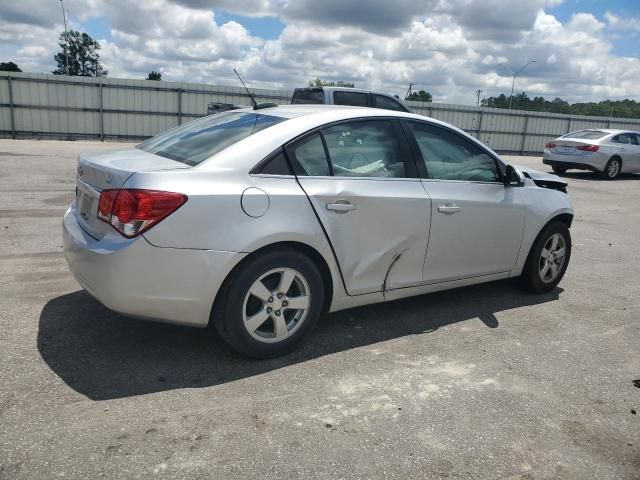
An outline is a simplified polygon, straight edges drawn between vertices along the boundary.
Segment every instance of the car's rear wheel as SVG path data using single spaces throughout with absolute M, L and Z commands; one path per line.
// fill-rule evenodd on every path
M 603 177 L 610 180 L 614 179 L 620 174 L 622 165 L 620 158 L 614 157 L 608 161 L 602 174 Z
M 547 292 L 555 288 L 562 279 L 567 269 L 571 254 L 571 238 L 569 228 L 563 223 L 558 221 L 550 224 L 544 228 L 537 238 L 530 252 L 521 277 L 522 284 L 527 290 L 537 293 Z
M 214 319 L 216 327 L 225 341 L 233 348 L 244 355 L 256 358 L 270 358 L 284 354 L 294 349 L 313 328 L 321 315 L 324 301 L 324 290 L 321 274 L 313 261 L 299 251 L 290 249 L 267 252 L 247 262 L 235 272 L 223 291 L 218 316 Z
M 556 173 L 563 174 L 567 171 L 567 168 L 566 167 L 552 166 L 552 170 Z

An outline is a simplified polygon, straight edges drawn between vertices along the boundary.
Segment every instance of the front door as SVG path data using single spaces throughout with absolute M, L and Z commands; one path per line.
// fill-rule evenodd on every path
M 408 174 L 411 158 L 405 139 L 395 119 L 358 119 L 330 126 L 305 138 L 287 149 L 289 157 L 294 164 L 300 184 L 308 196 L 332 244 L 349 294 L 355 295 L 419 284 L 422 279 L 422 269 L 426 251 L 431 210 L 430 201 L 419 179 Z
M 426 122 L 407 122 L 414 136 L 424 169 L 423 184 L 432 201 L 432 213 L 429 243 L 422 277 L 425 283 L 435 283 L 511 271 L 516 263 L 523 235 L 525 215 L 523 203 L 519 197 L 520 189 L 503 185 L 497 162 L 490 153 L 482 149 L 480 145 L 452 130 Z

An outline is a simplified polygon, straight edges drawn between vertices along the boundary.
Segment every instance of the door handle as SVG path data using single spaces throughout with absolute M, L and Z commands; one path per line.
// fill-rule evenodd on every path
M 326 206 L 327 210 L 333 211 L 340 214 L 347 213 L 350 211 L 355 210 L 356 207 L 348 201 L 339 200 L 334 203 L 327 204 Z
M 438 211 L 445 214 L 453 214 L 458 212 L 462 209 L 461 208 L 455 204 L 453 204 L 447 203 L 447 204 L 439 206 Z

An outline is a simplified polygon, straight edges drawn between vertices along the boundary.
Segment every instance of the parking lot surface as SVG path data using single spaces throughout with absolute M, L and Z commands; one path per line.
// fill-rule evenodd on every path
M 542 296 L 522 292 L 513 281 L 504 281 L 350 310 L 327 316 L 300 350 L 282 358 L 266 361 L 249 360 L 232 353 L 212 332 L 134 320 L 110 312 L 81 290 L 68 271 L 61 247 L 61 217 L 74 196 L 75 158 L 80 151 L 116 149 L 130 145 L 116 143 L 0 140 L 0 479 L 47 478 L 283 478 L 632 479 L 640 479 L 640 412 L 640 390 L 631 383 L 640 377 L 640 174 L 606 182 L 587 172 L 566 174 L 575 208 L 572 259 L 566 276 L 555 291 Z M 539 157 L 506 157 L 513 162 L 546 171 Z

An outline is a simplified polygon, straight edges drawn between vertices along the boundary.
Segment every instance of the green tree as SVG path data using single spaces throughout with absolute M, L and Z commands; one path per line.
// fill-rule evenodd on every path
M 146 79 L 147 80 L 151 80 L 160 81 L 162 76 L 161 72 L 151 71 Z
M 22 72 L 22 71 L 18 66 L 18 65 L 13 62 L 9 61 L 10 62 L 0 62 L 0 71 L 17 72 Z
M 314 87 L 324 87 L 322 86 L 334 87 L 355 88 L 355 84 L 347 82 L 341 81 L 341 80 L 336 82 L 332 81 L 326 81 L 317 77 L 309 82 L 309 86 Z
M 99 43 L 86 33 L 81 33 L 72 29 L 66 35 L 66 39 L 68 39 L 68 48 L 65 39 L 65 31 L 59 35 L 59 45 L 62 51 L 53 56 L 57 64 L 57 69 L 53 71 L 54 74 L 63 75 L 67 73 L 66 64 L 66 58 L 68 54 L 68 63 L 69 75 L 74 76 L 106 76 L 108 73 L 100 62 L 100 57 L 98 52 L 101 48 Z
M 426 102 L 432 102 L 432 95 L 424 90 L 421 90 L 417 92 L 412 92 L 411 94 L 407 96 L 405 100 L 419 101 Z

